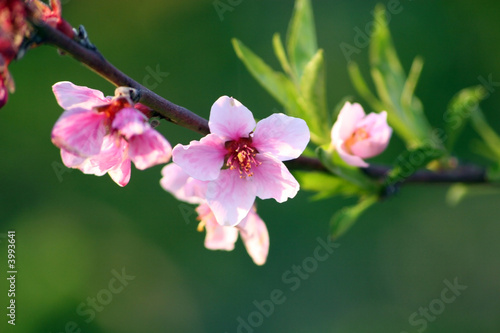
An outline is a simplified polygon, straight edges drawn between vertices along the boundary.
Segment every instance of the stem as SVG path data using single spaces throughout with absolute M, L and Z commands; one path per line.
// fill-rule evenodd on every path
M 116 68 L 97 52 L 87 49 L 74 40 L 69 38 L 58 30 L 51 27 L 44 23 L 32 18 L 31 22 L 44 42 L 52 45 L 64 51 L 116 86 L 125 86 L 134 88 L 138 91 L 141 103 L 155 110 L 160 116 L 169 121 L 204 135 L 209 133 L 208 121 L 189 110 L 171 102 L 151 91 Z M 452 183 L 456 182 L 475 183 L 483 183 L 487 182 L 485 169 L 475 166 L 460 166 L 455 169 L 438 172 L 423 170 L 418 171 L 407 178 L 405 182 L 415 183 L 419 182 L 432 183 Z M 293 169 L 312 170 L 328 172 L 318 159 L 301 156 L 294 160 L 286 162 L 288 168 Z M 362 170 L 372 178 L 383 180 L 391 168 L 383 166 L 371 166 Z
M 33 26 L 37 29 L 39 35 L 45 43 L 50 44 L 64 51 L 72 56 L 78 61 L 82 63 L 113 84 L 117 86 L 125 86 L 134 88 L 138 91 L 140 98 L 139 102 L 155 110 L 161 116 L 167 120 L 204 135 L 209 133 L 208 122 L 203 118 L 183 107 L 175 104 L 165 99 L 148 89 L 119 70 L 106 60 L 103 56 L 96 52 L 86 48 L 57 30 L 42 22 L 36 21 L 32 21 Z
M 404 180 L 405 183 L 454 183 L 458 182 L 467 183 L 486 183 L 488 182 L 485 169 L 474 165 L 460 165 L 453 169 L 440 171 L 420 170 L 417 171 Z M 287 161 L 286 163 L 289 169 L 302 170 L 310 170 L 328 172 L 318 159 L 302 156 L 295 160 Z M 391 168 L 387 166 L 375 165 L 371 165 L 367 168 L 362 169 L 370 178 L 384 180 Z

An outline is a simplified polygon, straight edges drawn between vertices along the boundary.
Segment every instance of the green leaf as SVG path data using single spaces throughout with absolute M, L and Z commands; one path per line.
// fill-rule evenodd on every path
M 318 50 L 318 51 L 305 67 L 303 75 L 300 82 L 300 90 L 304 99 L 312 121 L 317 122 L 316 126 L 322 135 L 322 137 L 326 137 L 326 142 L 328 142 L 331 123 L 331 121 L 328 117 L 326 97 L 325 69 L 324 65 L 323 50 Z
M 352 82 L 355 88 L 362 98 L 377 112 L 384 111 L 388 111 L 388 122 L 394 129 L 405 141 L 410 142 L 414 140 L 412 134 L 409 129 L 403 121 L 393 112 L 372 93 L 365 80 L 362 75 L 358 65 L 354 62 L 350 62 L 348 66 L 348 71 Z M 383 82 L 383 77 L 379 79 Z
M 358 65 L 352 61 L 348 65 L 348 72 L 352 83 L 353 83 L 354 87 L 363 99 L 375 110 L 380 111 L 384 110 L 384 106 L 382 102 L 373 94 L 362 75 Z
M 360 189 L 356 186 L 339 177 L 322 172 L 300 171 L 294 171 L 293 173 L 299 182 L 302 190 L 316 192 L 318 193 L 312 198 L 315 200 L 323 199 L 338 195 L 342 195 L 348 197 L 358 195 L 360 194 Z
M 305 114 L 302 107 L 298 103 L 298 98 L 294 84 L 282 73 L 275 71 L 270 67 L 259 57 L 248 48 L 240 41 L 236 39 L 232 39 L 233 46 L 237 55 L 244 64 L 254 78 L 280 103 L 286 108 L 290 115 L 297 117 L 304 118 Z
M 331 172 L 336 175 L 357 186 L 361 193 L 379 193 L 379 186 L 371 179 L 362 172 L 359 168 L 348 165 L 339 157 L 337 152 L 333 151 L 328 151 L 323 147 L 317 147 L 316 153 L 323 165 Z
M 284 47 L 282 43 L 281 38 L 279 33 L 275 33 L 273 36 L 273 46 L 275 54 L 281 65 L 285 73 L 286 73 L 295 81 L 293 82 L 297 82 L 297 78 L 295 77 L 295 73 L 293 72 L 285 51 Z
M 423 112 L 422 103 L 413 95 L 422 67 L 422 60 L 417 57 L 414 62 L 408 80 L 400 62 L 393 44 L 386 19 L 385 9 L 382 5 L 378 5 L 375 10 L 375 28 L 371 37 L 370 52 L 371 73 L 379 97 L 382 103 L 384 108 L 388 113 L 389 122 L 394 128 L 397 133 L 404 138 L 410 148 L 421 145 L 425 142 L 429 135 L 430 131 L 430 126 Z
M 477 138 L 472 138 L 469 144 L 470 148 L 470 150 L 477 154 L 482 156 L 487 159 L 494 162 L 498 162 L 498 158 L 496 157 L 496 153 L 490 149 L 488 145 L 487 145 L 481 140 Z
M 403 152 L 396 160 L 394 164 L 394 168 L 390 171 L 384 185 L 389 186 L 403 181 L 409 177 L 419 169 L 424 167 L 432 161 L 441 157 L 444 155 L 444 150 L 436 148 L 429 145 L 421 147 Z
M 486 98 L 487 92 L 482 85 L 473 87 L 466 88 L 460 91 L 452 98 L 444 115 L 443 118 L 446 123 L 446 131 L 447 137 L 446 148 L 451 152 L 458 137 L 462 131 L 473 112 L 475 112 L 478 107 L 480 102 Z
M 413 102 L 414 104 L 414 96 L 415 90 L 423 68 L 423 58 L 416 56 L 411 66 L 409 74 L 402 91 L 401 99 L 401 103 L 406 112 L 408 117 L 412 117 L 411 111 L 414 107 Z
M 490 127 L 485 118 L 484 115 L 479 107 L 478 106 L 474 112 L 471 115 L 472 124 L 475 130 L 476 130 L 490 150 L 495 154 L 495 157 L 498 161 L 500 158 L 500 138 L 492 128 Z
M 409 74 L 402 91 L 401 96 L 401 106 L 406 117 L 406 119 L 409 119 L 410 124 L 413 124 L 415 129 L 415 134 L 419 136 L 422 139 L 428 138 L 431 128 L 425 115 L 423 109 L 423 105 L 419 98 L 414 95 L 423 67 L 423 59 L 417 55 L 414 60 L 410 69 Z
M 287 37 L 287 49 L 292 67 L 297 77 L 301 78 L 304 68 L 317 51 L 317 44 L 313 13 L 310 0 L 296 0 L 294 11 L 288 30 Z
M 343 208 L 335 214 L 333 216 L 330 223 L 330 233 L 333 239 L 337 239 L 347 232 L 353 225 L 362 213 L 370 207 L 377 202 L 378 198 L 375 196 L 370 196 L 361 199 L 360 202 L 355 205 L 348 207 Z

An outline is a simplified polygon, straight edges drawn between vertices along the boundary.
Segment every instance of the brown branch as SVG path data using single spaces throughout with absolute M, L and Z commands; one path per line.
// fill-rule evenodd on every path
M 116 86 L 125 86 L 134 88 L 138 91 L 141 103 L 155 110 L 159 115 L 167 120 L 204 135 L 209 133 L 208 121 L 189 110 L 171 102 L 151 91 L 119 70 L 106 60 L 102 55 L 95 51 L 87 48 L 55 29 L 42 22 L 32 19 L 31 23 L 36 29 L 43 42 L 54 46 L 62 50 Z M 404 180 L 408 183 L 424 182 L 429 183 L 452 183 L 456 182 L 477 183 L 487 182 L 486 169 L 475 166 L 460 166 L 455 169 L 438 172 L 426 170 L 419 170 Z M 297 159 L 285 162 L 290 169 L 303 170 L 312 170 L 328 172 L 318 159 L 302 156 Z M 362 170 L 371 178 L 383 180 L 391 168 L 384 166 L 371 166 Z
M 454 183 L 458 182 L 467 183 L 484 183 L 488 182 L 486 171 L 484 168 L 473 165 L 460 165 L 453 169 L 438 171 L 432 171 L 424 169 L 416 171 L 416 172 L 401 180 L 401 182 L 410 183 Z M 314 171 L 329 172 L 318 159 L 302 156 L 297 159 L 285 162 L 290 169 L 301 170 L 312 170 Z M 371 178 L 380 180 L 384 180 L 391 169 L 389 166 L 375 165 L 371 165 L 367 168 L 361 169 Z
M 131 87 L 137 90 L 139 94 L 141 103 L 153 109 L 164 118 L 179 125 L 202 134 L 209 134 L 208 121 L 183 107 L 175 104 L 167 100 L 148 89 L 122 72 L 111 64 L 100 54 L 81 45 L 77 42 L 55 29 L 42 22 L 33 20 L 32 23 L 44 43 L 50 44 L 62 50 L 97 73 L 116 86 L 124 86 Z

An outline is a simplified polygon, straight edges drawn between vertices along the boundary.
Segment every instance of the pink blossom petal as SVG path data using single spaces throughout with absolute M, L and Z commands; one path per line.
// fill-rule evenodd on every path
M 193 141 L 188 145 L 184 146 L 179 144 L 174 147 L 173 152 L 173 161 L 177 164 L 187 173 L 194 178 L 203 181 L 207 181 L 216 179 L 219 177 L 220 171 L 224 163 L 224 158 L 226 151 L 223 141 L 216 134 L 210 134 L 198 141 Z
M 340 140 L 346 140 L 352 135 L 356 128 L 358 123 L 362 120 L 365 115 L 365 113 L 360 105 L 357 103 L 352 104 L 347 101 L 341 110 L 335 123 L 332 128 L 331 135 L 332 144 L 336 145 L 336 142 Z
M 240 234 L 248 253 L 256 265 L 263 265 L 266 261 L 269 249 L 269 236 L 267 228 L 263 220 L 259 216 L 253 208 L 247 216 L 237 227 L 240 230 Z
M 98 154 L 101 148 L 103 138 L 106 133 L 106 129 L 104 121 L 106 116 L 93 111 L 77 108 L 69 111 L 65 111 L 57 121 L 52 131 L 52 141 L 57 147 L 62 148 L 76 155 L 84 157 Z
M 239 173 L 235 170 L 227 170 L 220 171 L 220 176 L 216 180 L 209 183 L 206 196 L 207 201 L 219 224 L 225 226 L 234 226 L 241 222 L 242 219 L 246 217 L 254 202 L 256 194 L 256 188 L 254 182 L 247 178 L 241 179 Z
M 387 123 L 387 113 L 383 110 L 380 114 L 374 113 L 370 113 L 358 123 L 357 127 L 364 130 L 368 134 L 368 138 L 358 141 L 351 145 L 350 149 L 351 153 L 364 159 L 376 156 L 383 152 L 388 145 L 392 132 L 392 130 Z
M 257 154 L 258 161 L 262 163 L 256 167 L 252 168 L 254 175 L 251 179 L 256 187 L 256 194 L 259 198 L 264 199 L 274 198 L 277 202 L 281 203 L 285 201 L 289 198 L 293 198 L 297 193 L 300 187 L 300 185 L 282 162 L 267 154 Z
M 128 183 L 130 179 L 131 173 L 131 163 L 129 159 L 124 159 L 120 165 L 114 169 L 108 171 L 108 173 L 112 180 L 117 184 L 122 187 L 126 186 Z
M 371 140 L 372 140 L 381 144 L 388 144 L 389 141 L 392 134 L 392 128 L 388 125 L 387 120 L 387 115 L 386 111 L 383 111 L 378 114 L 374 113 L 371 113 L 364 119 L 368 118 L 371 123 L 369 127 L 369 132 Z
M 173 195 L 179 200 L 194 204 L 198 203 L 199 204 L 205 202 L 206 182 L 197 181 L 184 172 L 179 166 L 174 163 L 170 163 L 163 168 L 161 173 L 163 177 L 160 181 L 162 187 Z
M 253 145 L 261 153 L 269 153 L 282 161 L 294 159 L 300 156 L 306 147 L 310 139 L 310 133 L 307 125 L 305 121 L 301 119 L 292 117 L 282 114 L 274 114 L 258 122 L 253 137 Z
M 120 132 L 126 139 L 130 139 L 133 135 L 140 135 L 151 129 L 151 127 L 147 121 L 147 117 L 139 111 L 133 108 L 124 108 L 117 113 L 112 123 L 112 127 Z
M 225 141 L 236 140 L 242 137 L 248 137 L 255 127 L 255 120 L 251 111 L 250 111 L 236 99 L 226 96 L 222 96 L 212 105 L 209 121 L 209 126 L 211 133 L 215 134 Z
M 210 210 L 210 209 L 206 203 L 196 208 L 196 212 L 197 211 L 200 217 L 205 224 L 206 235 L 204 244 L 207 249 L 214 250 L 220 250 L 231 251 L 233 250 L 238 237 L 238 229 L 231 227 L 222 226 L 218 224 L 213 213 Z
M 187 181 L 185 187 L 185 192 L 187 196 L 191 198 L 195 198 L 199 202 L 197 203 L 204 202 L 205 202 L 207 190 L 209 182 L 207 181 L 201 181 L 190 177 Z
M 55 83 L 52 88 L 58 103 L 63 109 L 68 110 L 75 108 L 79 108 L 87 110 L 91 110 L 93 107 L 102 105 L 110 102 L 110 100 L 105 98 L 102 92 L 86 87 L 74 85 L 73 83 L 67 81 Z
M 350 154 L 345 150 L 343 141 L 342 143 L 341 141 L 336 147 L 338 153 L 341 158 L 348 164 L 352 166 L 361 167 L 365 168 L 369 166 L 369 164 L 364 161 L 361 157 Z
M 354 155 L 364 159 L 370 158 L 380 154 L 380 153 L 384 151 L 387 146 L 388 142 L 385 144 L 380 144 L 369 139 L 360 141 L 353 144 L 350 149 Z
M 77 155 L 75 155 L 69 152 L 64 149 L 61 149 L 61 158 L 65 166 L 71 168 L 78 168 L 85 160 L 85 158 Z
M 166 163 L 169 161 L 172 154 L 172 148 L 168 141 L 159 133 L 155 130 L 151 128 L 140 135 L 135 135 L 130 138 L 128 142 L 129 144 L 129 148 L 128 153 L 130 158 L 134 163 L 137 169 L 142 170 L 158 164 Z
M 128 145 L 126 141 L 115 133 L 114 135 L 107 135 L 104 137 L 102 146 L 99 154 L 86 159 L 85 162 L 80 165 L 79 169 L 86 174 L 93 174 L 99 176 L 106 174 L 109 170 L 118 168 L 122 163 L 124 159 L 127 159 L 127 147 Z
M 8 91 L 6 85 L 5 87 L 4 78 L 2 77 L 0 77 L 0 108 L 1 108 L 7 103 L 8 99 Z

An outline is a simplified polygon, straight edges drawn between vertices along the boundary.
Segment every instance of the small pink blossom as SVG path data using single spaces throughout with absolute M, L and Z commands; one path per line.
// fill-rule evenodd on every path
M 28 31 L 28 26 L 26 22 L 26 13 L 24 1 L 19 0 L 2 0 L 0 3 L 0 108 L 6 104 L 8 99 L 8 92 L 13 93 L 15 89 L 14 81 L 8 70 L 9 64 L 15 59 L 19 52 L 22 43 Z
M 378 114 L 372 113 L 366 115 L 360 104 L 346 102 L 339 114 L 337 120 L 333 126 L 331 133 L 332 144 L 337 151 L 340 157 L 349 165 L 360 167 L 368 167 L 369 165 L 364 159 L 373 157 L 383 152 L 386 148 L 389 142 L 392 132 L 392 130 L 387 123 L 387 114 L 384 110 Z
M 74 38 L 74 32 L 72 27 L 67 21 L 62 18 L 62 8 L 60 0 L 50 0 L 50 6 L 39 0 L 30 0 L 38 11 L 38 16 L 39 14 L 41 20 L 52 27 L 60 31 L 66 35 L 70 38 Z
M 208 181 L 206 200 L 217 221 L 223 226 L 234 226 L 241 222 L 248 214 L 256 198 L 266 199 L 273 198 L 280 203 L 294 197 L 300 188 L 298 183 L 282 162 L 299 157 L 309 142 L 310 133 L 304 120 L 287 116 L 283 114 L 274 114 L 256 123 L 251 112 L 237 100 L 223 95 L 212 106 L 209 121 L 210 134 L 198 141 L 192 141 L 188 146 L 178 145 L 173 149 L 173 159 L 189 176 L 202 181 Z
M 56 123 L 52 131 L 52 142 L 61 149 L 61 154 L 63 162 L 67 167 L 76 168 L 87 174 L 101 176 L 108 173 L 118 185 L 125 186 L 130 180 L 131 160 L 135 165 L 137 169 L 143 170 L 152 166 L 168 162 L 171 156 L 171 147 L 167 140 L 151 127 L 146 116 L 134 107 L 134 103 L 127 97 L 119 94 L 115 97 L 106 97 L 99 91 L 85 87 L 77 86 L 69 82 L 59 82 L 53 86 L 53 91 L 60 106 L 65 110 Z
M 254 206 L 236 227 L 227 226 L 223 226 L 219 224 L 205 199 L 207 188 L 209 182 L 196 180 L 183 171 L 178 165 L 171 163 L 163 168 L 162 173 L 163 177 L 160 182 L 163 188 L 174 195 L 179 200 L 198 205 L 196 209 L 200 222 L 198 226 L 199 231 L 206 230 L 205 243 L 205 248 L 213 250 L 222 250 L 229 251 L 233 250 L 239 234 L 242 239 L 248 253 L 254 262 L 258 265 L 263 265 L 266 261 L 269 248 L 269 237 L 265 222 L 258 216 Z

